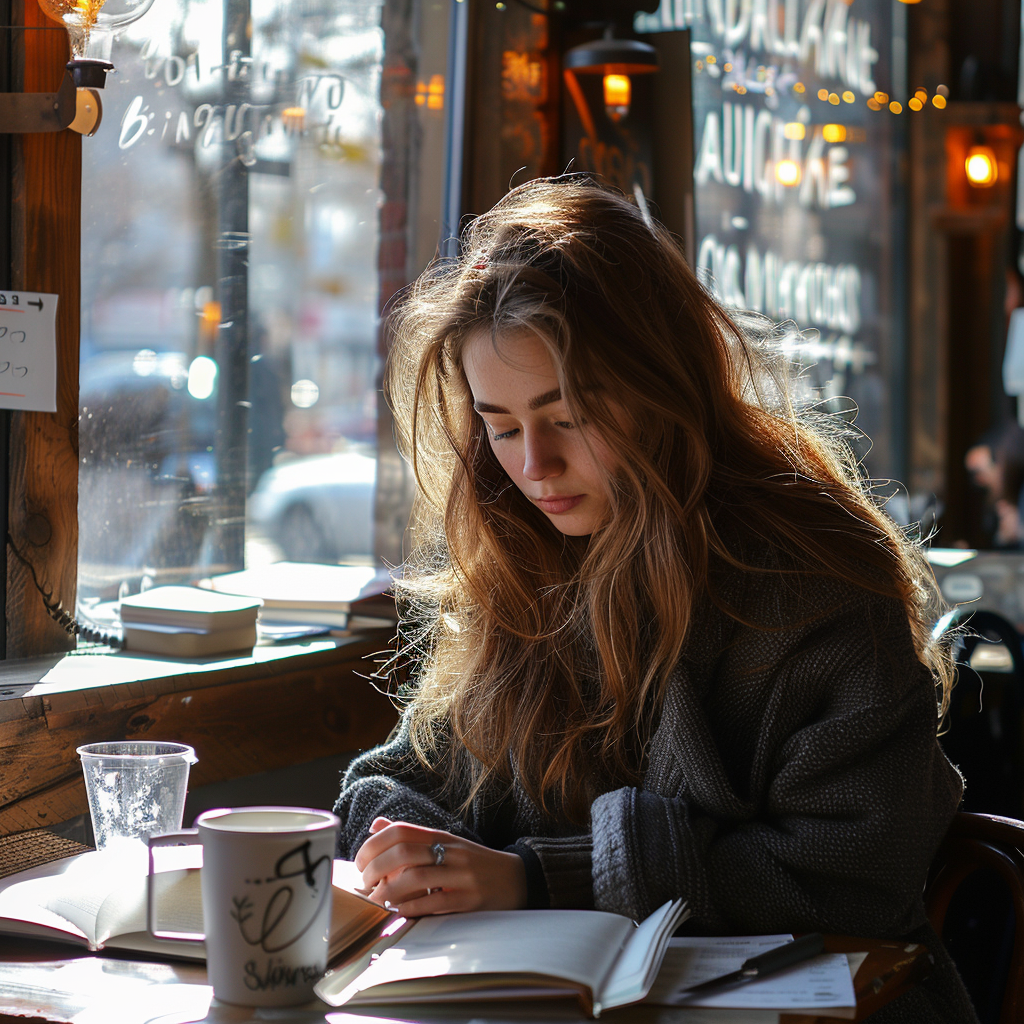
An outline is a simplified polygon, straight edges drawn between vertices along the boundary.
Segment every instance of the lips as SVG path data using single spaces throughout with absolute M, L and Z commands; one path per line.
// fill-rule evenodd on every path
M 556 515 L 567 513 L 579 505 L 584 499 L 586 495 L 581 494 L 572 496 L 562 496 L 532 499 L 546 514 Z

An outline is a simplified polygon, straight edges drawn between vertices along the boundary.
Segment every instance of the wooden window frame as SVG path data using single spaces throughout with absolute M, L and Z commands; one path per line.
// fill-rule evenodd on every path
M 73 650 L 76 641 L 48 614 L 42 593 L 73 611 L 77 574 L 79 317 L 80 313 L 81 136 L 69 130 L 13 136 L 11 145 L 10 288 L 57 294 L 57 413 L 9 412 L 7 514 L 10 540 L 35 571 L 35 579 L 24 563 L 8 551 L 6 590 L 6 658 L 22 658 Z M 26 2 L 11 14 L 24 28 L 19 68 L 23 92 L 56 92 L 69 56 L 68 35 L 44 16 L 37 4 Z

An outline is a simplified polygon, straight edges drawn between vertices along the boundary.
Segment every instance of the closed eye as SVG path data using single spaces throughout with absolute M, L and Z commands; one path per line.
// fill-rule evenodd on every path
M 519 432 L 517 427 L 501 433 L 492 432 L 491 436 L 493 441 L 498 441 L 510 438 Z

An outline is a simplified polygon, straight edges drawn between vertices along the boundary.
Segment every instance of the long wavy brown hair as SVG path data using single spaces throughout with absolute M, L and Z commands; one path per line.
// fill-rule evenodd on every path
M 403 448 L 420 486 L 413 517 L 416 546 L 399 587 L 409 612 L 404 651 L 419 662 L 410 711 L 411 738 L 420 761 L 449 779 L 470 772 L 470 797 L 519 782 L 538 806 L 573 821 L 586 821 L 591 800 L 606 788 L 638 782 L 643 754 L 669 675 L 678 661 L 700 599 L 714 596 L 715 567 L 828 574 L 903 602 L 919 657 L 935 674 L 944 712 L 951 676 L 948 655 L 929 636 L 929 603 L 934 581 L 922 556 L 864 486 L 847 439 L 829 418 L 793 409 L 787 374 L 770 336 L 760 341 L 718 305 L 690 270 L 673 236 L 622 195 L 581 176 L 524 183 L 468 226 L 459 259 L 438 260 L 413 284 L 389 318 L 392 345 L 386 384 Z M 496 338 L 527 329 L 548 346 L 569 411 L 618 453 L 618 467 L 609 476 L 612 519 L 589 538 L 563 537 L 512 483 L 494 458 L 460 361 L 465 343 L 485 332 Z M 750 552 L 769 548 L 783 560 L 749 566 Z

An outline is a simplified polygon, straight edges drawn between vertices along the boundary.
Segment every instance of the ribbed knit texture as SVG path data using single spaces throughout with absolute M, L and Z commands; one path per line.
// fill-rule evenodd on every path
M 404 721 L 387 744 L 356 759 L 346 774 L 336 810 L 342 820 L 341 855 L 353 857 L 377 814 L 444 829 L 500 849 L 517 842 L 528 844 L 541 861 L 552 907 L 595 907 L 641 919 L 668 899 L 684 896 L 692 909 L 688 930 L 714 934 L 772 933 L 811 930 L 869 936 L 898 936 L 925 924 L 921 895 L 929 864 L 958 804 L 963 784 L 937 745 L 936 693 L 929 673 L 916 657 L 904 611 L 899 603 L 826 578 L 728 572 L 718 578 L 717 593 L 747 626 L 704 599 L 665 695 L 658 724 L 645 753 L 641 787 L 607 791 L 592 803 L 590 833 L 577 835 L 564 822 L 543 816 L 518 787 L 502 803 L 476 801 L 464 820 L 437 801 L 440 787 L 412 756 Z M 909 1016 L 894 1006 L 876 1019 L 880 1022 L 975 1021 L 952 964 L 942 955 L 932 986 L 906 1002 Z

